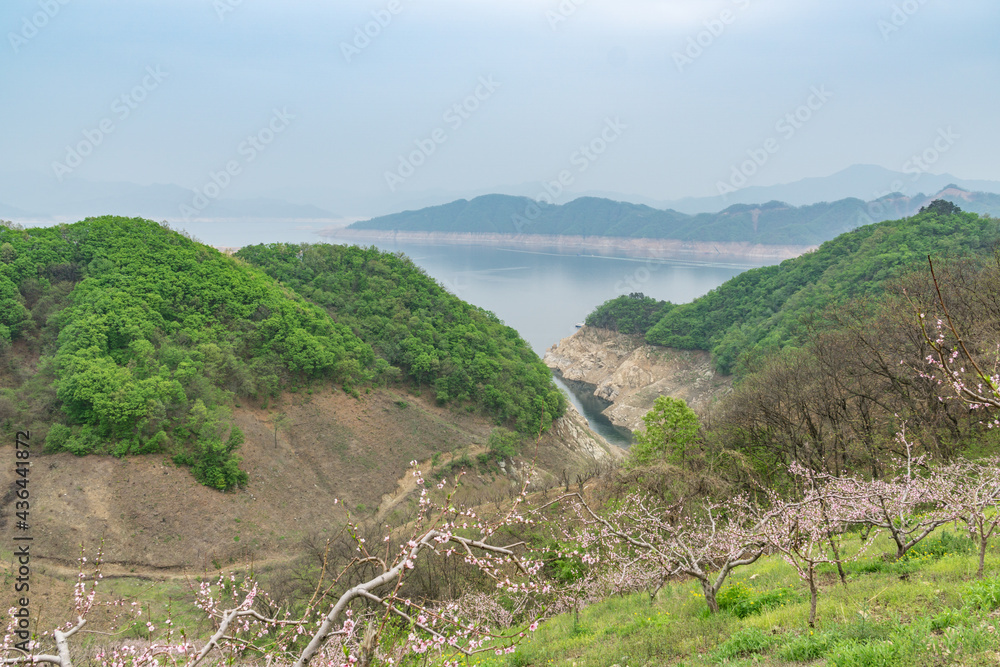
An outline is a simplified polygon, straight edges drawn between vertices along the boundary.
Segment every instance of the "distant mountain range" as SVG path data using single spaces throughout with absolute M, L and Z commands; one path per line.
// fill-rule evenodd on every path
M 139 185 L 125 182 L 100 182 L 71 177 L 61 182 L 45 175 L 23 172 L 0 174 L 0 218 L 9 218 L 18 221 L 43 222 L 47 220 L 70 221 L 112 213 L 116 215 L 169 221 L 200 220 L 272 219 L 279 220 L 313 220 L 332 223 L 341 217 L 314 205 L 295 204 L 282 199 L 265 197 L 248 199 L 226 198 L 196 200 L 194 191 L 170 184 Z
M 673 210 L 591 197 L 580 198 L 563 205 L 541 204 L 529 198 L 503 195 L 489 195 L 428 208 L 394 214 L 352 224 L 348 229 L 382 231 L 590 236 L 665 239 L 699 242 L 737 242 L 777 245 L 815 245 L 863 225 L 912 215 L 935 199 L 946 199 L 968 211 L 989 215 L 1000 215 L 1000 195 L 969 191 L 949 184 L 934 195 L 907 196 L 894 193 L 869 202 L 854 198 L 796 207 L 779 201 L 756 205 L 734 204 L 717 213 L 686 214 Z
M 658 197 L 626 191 L 594 190 L 566 191 L 558 203 L 582 197 L 592 197 L 642 204 L 659 209 L 670 209 L 691 215 L 708 212 L 719 212 L 734 204 L 756 204 L 772 201 L 780 201 L 797 206 L 855 198 L 867 202 L 895 192 L 913 197 L 921 193 L 936 193 L 952 183 L 967 191 L 1000 194 L 1000 181 L 965 179 L 949 174 L 918 173 L 892 170 L 873 165 L 854 165 L 827 176 L 806 178 L 790 183 L 767 186 L 749 186 L 725 196 L 687 197 L 676 199 Z M 543 190 L 540 183 L 536 181 L 496 186 L 486 189 L 459 191 L 431 191 L 412 193 L 397 192 L 390 197 L 340 191 L 336 193 L 336 203 L 327 205 L 337 209 L 358 212 L 353 219 L 361 219 L 390 214 L 403 210 L 414 210 L 443 204 L 460 199 L 471 199 L 488 194 L 502 194 L 535 198 Z
M 769 186 L 750 186 L 727 195 L 652 202 L 628 198 L 628 200 L 651 205 L 658 208 L 669 208 L 689 214 L 720 211 L 733 204 L 750 204 L 777 200 L 798 206 L 850 198 L 873 201 L 892 193 L 915 197 L 922 193 L 937 193 L 953 184 L 966 191 L 1000 194 L 1000 181 L 961 179 L 949 174 L 900 172 L 873 165 L 854 165 L 830 176 L 805 178 L 792 183 Z
M 532 182 L 477 190 L 451 191 L 398 192 L 391 195 L 384 191 L 359 192 L 337 189 L 336 185 L 319 189 L 276 184 L 253 198 L 240 198 L 223 190 L 217 199 L 195 203 L 195 191 L 172 184 L 143 184 L 93 181 L 71 175 L 60 182 L 49 173 L 23 172 L 0 172 L 0 218 L 37 223 L 74 220 L 111 213 L 179 222 L 193 221 L 310 221 L 337 227 L 349 221 L 442 205 L 457 200 L 477 200 L 483 195 L 499 194 L 523 199 L 540 193 L 540 183 Z M 939 193 L 951 184 L 966 192 L 1000 194 L 1000 181 L 961 179 L 949 174 L 910 173 L 869 165 L 854 165 L 829 176 L 805 178 L 789 184 L 747 187 L 723 197 L 689 197 L 681 199 L 664 199 L 631 193 L 592 190 L 565 193 L 560 201 L 582 198 L 604 199 L 692 216 L 729 210 L 738 203 L 755 207 L 766 202 L 783 202 L 794 207 L 807 207 L 817 203 L 855 199 L 865 203 L 895 193 L 918 200 L 922 193 Z

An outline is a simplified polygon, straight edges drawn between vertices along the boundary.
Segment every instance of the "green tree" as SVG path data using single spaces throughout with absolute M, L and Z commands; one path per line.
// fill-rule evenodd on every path
M 652 409 L 644 416 L 645 430 L 637 433 L 631 451 L 632 460 L 639 465 L 647 464 L 659 458 L 665 458 L 672 462 L 684 463 L 688 445 L 697 437 L 700 425 L 697 415 L 691 410 L 683 400 L 667 396 L 657 398 Z
M 521 438 L 519 434 L 502 427 L 496 427 L 491 431 L 487 445 L 489 454 L 498 460 L 512 458 L 520 453 L 521 445 Z

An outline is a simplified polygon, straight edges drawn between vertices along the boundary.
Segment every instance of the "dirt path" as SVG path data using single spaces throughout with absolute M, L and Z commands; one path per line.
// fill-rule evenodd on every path
M 399 480 L 396 490 L 391 494 L 384 494 L 376 514 L 376 520 L 380 522 L 394 509 L 411 495 L 416 492 L 418 476 L 410 471 Z M 433 459 L 419 462 L 416 468 L 424 476 L 431 473 L 433 466 Z M 468 451 L 463 453 L 474 459 L 478 455 L 487 451 L 486 447 L 471 446 Z M 454 452 L 441 454 L 438 465 L 445 465 L 460 455 Z
M 229 565 L 218 570 L 202 571 L 180 568 L 159 568 L 148 566 L 105 562 L 101 564 L 102 579 L 134 579 L 157 582 L 176 581 L 209 576 L 213 578 L 221 574 L 242 571 L 250 568 L 259 569 L 269 569 L 291 564 L 297 558 L 298 554 L 255 560 L 242 564 Z M 75 580 L 81 571 L 78 565 L 55 559 L 42 557 L 34 558 L 44 566 L 46 575 L 65 580 Z

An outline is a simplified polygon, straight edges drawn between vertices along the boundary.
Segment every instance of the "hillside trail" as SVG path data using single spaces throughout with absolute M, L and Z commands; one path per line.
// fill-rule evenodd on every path
M 384 495 L 376 512 L 375 521 L 382 522 L 388 514 L 412 494 L 416 493 L 418 478 L 428 475 L 434 466 L 432 458 L 418 463 L 416 470 L 421 471 L 420 476 L 413 474 L 414 470 L 408 471 L 398 482 L 394 492 Z M 467 451 L 462 452 L 462 455 L 467 455 L 473 458 L 487 451 L 487 447 L 470 445 Z M 456 452 L 445 452 L 440 455 L 438 465 L 445 465 L 461 455 Z
M 293 563 L 300 554 L 291 554 L 252 560 L 246 563 L 229 565 L 219 569 L 201 570 L 178 568 L 161 568 L 130 563 L 102 562 L 100 570 L 103 579 L 135 579 L 154 582 L 183 581 L 197 579 L 215 578 L 220 575 L 252 569 L 272 568 Z M 44 574 L 60 579 L 75 580 L 81 572 L 79 565 L 48 557 L 34 556 L 36 560 L 43 564 L 45 569 Z

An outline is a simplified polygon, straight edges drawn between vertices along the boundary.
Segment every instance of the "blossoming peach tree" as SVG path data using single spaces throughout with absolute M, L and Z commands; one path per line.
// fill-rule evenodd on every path
M 737 568 L 754 563 L 764 552 L 766 545 L 760 522 L 767 519 L 750 510 L 755 506 L 744 499 L 721 504 L 707 503 L 701 506 L 681 502 L 669 507 L 657 499 L 640 493 L 628 495 L 603 514 L 594 510 L 580 494 L 569 494 L 558 499 L 571 502 L 576 509 L 579 528 L 572 533 L 588 564 L 607 568 L 613 573 L 609 576 L 624 588 L 623 579 L 633 578 L 633 588 L 648 586 L 650 581 L 658 582 L 657 587 L 668 578 L 682 576 L 693 578 L 700 584 L 707 607 L 712 614 L 719 610 L 717 595 L 729 575 Z
M 165 665 L 194 667 L 207 660 L 261 659 L 268 664 L 303 666 L 316 663 L 325 667 L 378 664 L 397 665 L 412 657 L 437 653 L 445 665 L 457 665 L 460 657 L 488 651 L 500 654 L 511 651 L 549 612 L 555 589 L 541 576 L 542 562 L 528 557 L 525 543 L 498 545 L 501 530 L 529 526 L 533 521 L 521 515 L 523 492 L 506 512 L 490 521 L 472 509 L 454 505 L 454 490 L 443 481 L 434 488 L 414 469 L 420 491 L 418 516 L 403 532 L 385 533 L 381 545 L 366 544 L 358 525 L 348 521 L 347 529 L 356 542 L 356 554 L 323 593 L 334 593 L 332 604 L 319 608 L 330 596 L 317 594 L 295 618 L 266 595 L 253 577 L 221 576 L 215 583 L 202 582 L 195 592 L 195 605 L 212 621 L 214 633 L 199 642 L 168 620 L 159 630 L 147 619 L 146 640 L 123 640 L 123 625 L 104 633 L 103 643 L 92 657 L 102 667 Z M 100 604 L 139 617 L 142 607 L 119 600 L 98 603 L 99 559 L 92 575 L 81 574 L 74 593 L 76 621 L 18 643 L 19 619 L 13 616 L 3 640 L 3 665 L 42 663 L 73 667 L 72 639 L 89 632 L 88 619 Z M 421 560 L 431 556 L 461 559 L 491 585 L 452 601 L 418 599 L 406 594 L 406 584 Z M 342 585 L 352 570 L 374 566 L 375 575 L 352 586 Z

